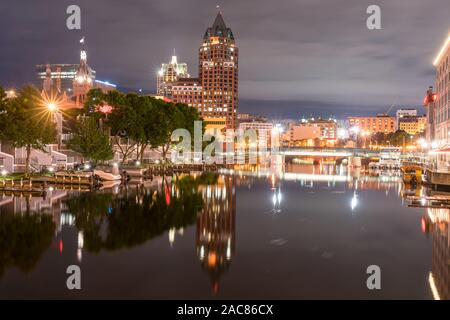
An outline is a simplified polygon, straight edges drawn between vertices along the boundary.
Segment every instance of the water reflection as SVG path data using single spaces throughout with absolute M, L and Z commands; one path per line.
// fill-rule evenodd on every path
M 217 182 L 217 175 L 203 174 L 196 179 L 190 176 L 177 177 L 173 179 L 161 178 L 158 188 L 147 188 L 143 185 L 128 186 L 117 192 L 76 192 L 67 194 L 67 191 L 52 191 L 47 198 L 40 198 L 12 195 L 3 195 L 0 204 L 0 275 L 9 267 L 17 266 L 24 271 L 31 271 L 42 255 L 51 245 L 54 236 L 60 238 L 56 245 L 61 254 L 64 249 L 63 239 L 58 236 L 64 226 L 74 227 L 77 231 L 77 259 L 81 262 L 83 249 L 94 254 L 103 250 L 112 251 L 137 246 L 168 231 L 180 230 L 195 223 L 204 205 L 202 194 L 200 190 L 203 185 Z
M 196 235 L 196 242 L 197 254 L 200 260 L 203 270 L 208 273 L 211 283 L 213 294 L 217 294 L 219 290 L 220 278 L 229 268 L 235 249 L 235 222 L 236 208 L 235 177 L 229 177 L 221 176 L 215 185 L 200 186 L 200 190 L 205 200 L 205 205 L 202 214 L 197 218 Z
M 428 278 L 429 285 L 435 300 L 439 300 L 443 299 L 448 300 L 450 299 L 450 231 L 449 227 L 450 215 L 450 209 L 432 208 L 426 208 L 426 214 L 422 220 L 422 228 L 425 233 L 431 235 L 432 239 L 432 260 L 431 271 Z
M 29 272 L 33 270 L 44 253 L 51 245 L 59 226 L 58 221 L 54 219 L 60 215 L 61 201 L 67 194 L 65 191 L 53 191 L 43 198 L 39 198 L 28 196 L 16 196 L 12 194 L 0 194 L 0 278 L 2 277 L 6 269 L 14 266 L 24 272 Z
M 6 269 L 12 267 L 16 267 L 24 272 L 28 272 L 34 269 L 43 254 L 51 244 L 54 236 L 55 225 L 50 215 L 34 215 L 26 212 L 22 215 L 2 214 L 0 216 L 0 278 L 2 277 Z
M 370 172 L 360 169 L 350 170 L 345 166 L 288 164 L 284 170 L 252 166 L 242 166 L 216 174 L 201 174 L 160 178 L 138 184 L 111 188 L 93 193 L 55 190 L 48 193 L 46 198 L 6 195 L 0 196 L 0 289 L 2 277 L 8 277 L 8 269 L 16 268 L 30 274 L 48 250 L 67 251 L 80 262 L 88 258 L 95 262 L 100 253 L 108 253 L 111 259 L 125 259 L 118 254 L 137 247 L 144 247 L 163 260 L 163 248 L 151 248 L 148 243 L 158 243 L 158 237 L 170 243 L 170 255 L 180 255 L 180 250 L 187 250 L 202 278 L 193 280 L 196 284 L 208 280 L 210 286 L 207 296 L 240 291 L 236 287 L 236 269 L 242 268 L 242 258 L 236 259 L 239 250 L 252 253 L 257 262 L 251 271 L 260 276 L 253 284 L 256 291 L 270 281 L 264 273 L 274 269 L 283 272 L 295 265 L 300 271 L 276 278 L 282 282 L 285 277 L 306 287 L 309 278 L 318 280 L 314 268 L 320 269 L 322 259 L 338 260 L 337 253 L 353 257 L 344 263 L 349 266 L 356 261 L 364 261 L 367 248 L 361 248 L 367 243 L 377 248 L 374 252 L 384 258 L 384 249 L 392 244 L 399 247 L 399 234 L 380 233 L 390 228 L 375 220 L 379 217 L 371 214 L 373 202 L 390 201 L 388 207 L 402 206 L 401 195 L 422 193 L 417 190 L 406 190 L 397 174 Z M 432 238 L 432 258 L 427 288 L 435 298 L 450 299 L 449 292 L 450 280 L 449 271 L 450 251 L 448 221 L 449 209 L 426 209 L 421 228 Z M 246 198 L 241 198 L 240 204 L 256 212 L 237 212 L 237 189 L 246 194 Z M 123 271 L 112 266 L 110 272 L 119 278 Z M 236 215 L 241 217 L 238 224 L 241 231 L 237 242 Z M 68 237 L 62 229 L 75 231 L 76 237 Z M 195 274 L 186 261 L 187 278 Z M 351 212 L 344 221 L 336 212 Z M 188 246 L 175 246 L 175 241 L 188 242 Z M 348 236 L 363 243 L 345 242 Z M 126 263 L 127 270 L 134 270 L 134 263 Z M 284 262 L 271 257 L 285 257 L 289 262 Z M 319 250 L 323 250 L 318 261 L 314 256 Z M 59 261 L 51 260 L 50 264 L 57 268 Z M 343 273 L 337 279 L 353 276 Z M 389 213 L 381 217 L 389 220 Z M 296 210 L 304 204 L 305 210 Z M 175 265 L 171 271 L 179 272 Z M 239 283 L 244 280 L 241 272 Z M 419 229 L 418 238 L 423 238 Z M 260 237 L 255 242 L 251 237 Z M 245 247 L 250 242 L 254 247 Z M 353 252 L 360 256 L 354 259 Z M 165 277 L 169 274 L 159 271 Z

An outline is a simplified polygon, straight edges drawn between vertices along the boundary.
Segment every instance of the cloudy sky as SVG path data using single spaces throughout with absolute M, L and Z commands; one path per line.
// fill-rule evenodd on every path
M 191 75 L 197 76 L 197 51 L 206 28 L 213 23 L 219 2 L 226 23 L 234 32 L 240 51 L 239 91 L 241 112 L 250 112 L 268 115 L 274 118 L 297 118 L 310 115 L 343 117 L 352 114 L 373 114 L 386 111 L 392 103 L 402 107 L 419 107 L 427 87 L 434 84 L 434 72 L 432 62 L 450 30 L 450 0 L 441 0 L 221 0 L 16 0 L 0 2 L 0 86 L 16 87 L 35 80 L 34 65 L 42 63 L 76 63 L 79 59 L 79 38 L 86 35 L 88 51 L 88 62 L 97 72 L 98 79 L 111 81 L 125 88 L 155 91 L 155 76 L 159 65 L 169 60 L 174 47 L 180 60 L 188 62 Z M 71 4 L 78 4 L 82 11 L 82 31 L 71 31 L 66 28 L 66 7 Z M 366 26 L 366 9 L 371 3 L 381 6 L 382 30 L 368 30 Z

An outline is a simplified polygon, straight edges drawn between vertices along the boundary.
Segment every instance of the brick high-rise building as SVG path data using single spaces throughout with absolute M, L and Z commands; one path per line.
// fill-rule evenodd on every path
M 201 112 L 202 116 L 215 118 L 220 117 L 224 118 L 226 123 L 226 128 L 235 128 L 238 103 L 238 49 L 236 46 L 234 36 L 231 29 L 227 27 L 220 12 L 219 12 L 212 26 L 207 29 L 203 38 L 203 43 L 199 49 L 199 77 L 203 92 L 203 106 Z
M 171 99 L 174 103 L 183 103 L 196 108 L 206 123 L 206 129 L 217 129 L 230 128 L 235 129 L 237 126 L 236 122 L 238 103 L 238 49 L 236 46 L 234 36 L 230 28 L 227 27 L 220 12 L 219 12 L 212 26 L 207 29 L 203 38 L 203 42 L 199 50 L 199 78 L 190 78 L 174 73 L 172 69 L 166 68 L 167 72 L 161 69 L 158 79 L 158 94 Z M 166 82 L 170 83 L 170 88 L 164 88 L 163 74 L 167 74 Z
M 371 135 L 375 133 L 390 133 L 395 132 L 395 124 L 397 118 L 382 114 L 381 115 L 365 117 L 348 117 L 348 123 L 349 127 L 357 127 L 360 131 Z

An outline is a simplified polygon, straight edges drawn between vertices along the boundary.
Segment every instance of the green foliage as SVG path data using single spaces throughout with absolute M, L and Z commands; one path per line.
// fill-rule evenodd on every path
M 55 125 L 52 120 L 52 116 L 43 104 L 39 91 L 33 87 L 29 86 L 23 88 L 19 93 L 17 98 L 11 99 L 2 104 L 3 109 L 0 118 L 0 127 L 2 127 L 1 133 L 1 138 L 9 142 L 16 147 L 25 147 L 30 146 L 35 149 L 43 149 L 45 145 L 54 142 L 56 133 Z
M 93 162 L 111 160 L 113 157 L 113 149 L 110 143 L 108 134 L 107 134 L 98 127 L 96 118 L 88 117 L 80 117 L 73 133 L 73 138 L 68 142 L 68 147 L 76 152 L 80 153 L 84 157 L 94 161 Z
M 9 143 L 15 147 L 25 147 L 27 151 L 26 171 L 28 172 L 29 156 L 32 149 L 38 149 L 44 151 L 45 145 L 55 142 L 56 130 L 53 120 L 53 115 L 50 113 L 42 100 L 40 93 L 37 89 L 31 86 L 27 86 L 20 90 L 17 97 L 12 99 L 3 99 L 3 93 L 0 93 L 0 129 L 0 139 Z
M 397 146 L 399 147 L 409 143 L 410 137 L 410 135 L 406 132 L 402 130 L 397 130 L 396 132 L 387 134 L 385 138 L 387 143 L 388 140 L 389 142 L 389 144 L 393 146 Z
M 122 155 L 124 160 L 128 158 L 130 154 L 137 149 L 142 161 L 143 153 L 147 147 L 154 149 L 162 147 L 164 157 L 171 145 L 171 135 L 174 130 L 180 128 L 186 128 L 193 136 L 194 130 L 194 121 L 201 119 L 196 109 L 180 104 L 167 103 L 162 100 L 147 96 L 141 96 L 134 93 L 124 94 L 117 91 L 112 91 L 105 94 L 97 90 L 91 90 L 88 94 L 88 98 L 85 104 L 85 112 L 91 116 L 98 118 L 104 118 L 104 122 L 111 130 L 111 134 L 115 137 L 114 141 Z M 112 113 L 106 116 L 98 112 L 98 107 L 106 104 L 113 107 Z M 126 139 L 127 143 L 125 147 L 122 140 Z M 121 138 L 123 143 L 119 143 Z

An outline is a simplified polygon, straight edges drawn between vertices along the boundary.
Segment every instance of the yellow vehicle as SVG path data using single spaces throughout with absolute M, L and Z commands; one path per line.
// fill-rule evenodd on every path
M 401 167 L 401 171 L 403 180 L 405 184 L 421 184 L 422 182 L 422 177 L 423 171 L 422 167 L 421 167 L 417 165 L 406 165 Z

